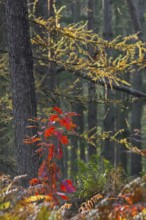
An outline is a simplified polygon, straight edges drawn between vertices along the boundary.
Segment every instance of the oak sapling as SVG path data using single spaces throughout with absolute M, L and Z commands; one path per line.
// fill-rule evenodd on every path
M 69 140 L 67 134 L 75 135 L 76 134 L 75 130 L 77 126 L 73 121 L 73 117 L 79 115 L 74 112 L 68 112 L 64 113 L 61 108 L 53 107 L 50 114 L 48 118 L 39 118 L 35 119 L 39 125 L 39 130 L 36 137 L 25 139 L 25 143 L 26 142 L 30 144 L 36 142 L 37 147 L 38 147 L 35 153 L 41 156 L 42 162 L 38 170 L 38 177 L 30 180 L 30 185 L 36 187 L 35 195 L 45 195 L 50 197 L 55 204 L 59 203 L 59 198 L 65 200 L 69 200 L 65 193 L 73 193 L 77 190 L 70 179 L 61 180 L 61 172 L 59 167 L 56 162 L 57 159 L 61 159 L 63 156 L 63 147 L 68 146 Z

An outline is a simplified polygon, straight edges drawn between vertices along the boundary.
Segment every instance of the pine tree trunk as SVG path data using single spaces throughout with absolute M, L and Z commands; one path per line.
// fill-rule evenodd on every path
M 141 126 L 142 108 L 142 104 L 141 100 L 138 99 L 132 103 L 131 122 L 131 130 L 133 134 L 132 137 L 132 141 L 131 139 L 132 144 L 140 149 L 141 149 Z M 127 1 L 129 11 L 133 24 L 134 29 L 136 33 L 140 32 L 139 33 L 138 35 L 140 40 L 143 40 L 143 34 L 141 20 L 143 19 L 142 17 L 143 15 L 141 10 L 138 11 L 136 6 L 136 1 L 128 0 Z M 140 155 L 135 154 L 131 153 L 131 175 L 139 175 L 142 170 L 141 157 Z M 133 76 L 132 81 L 132 85 L 135 89 L 140 90 L 142 86 L 142 73 L 135 70 L 135 74 Z M 144 5 L 142 5 L 139 9 L 144 7 Z
M 97 124 L 97 104 L 91 101 L 94 100 L 96 97 L 96 87 L 94 83 L 89 82 L 88 87 L 89 104 L 88 105 L 88 123 L 89 139 L 95 132 L 96 134 Z M 92 0 L 88 0 L 88 30 L 94 30 L 94 1 Z M 89 158 L 94 154 L 96 154 L 96 147 L 91 144 L 89 144 L 88 151 Z M 93 56 L 92 52 L 93 53 L 91 48 L 89 48 L 89 52 L 91 56 Z M 96 135 L 95 138 L 94 142 L 96 145 Z
M 71 159 L 71 169 L 72 173 L 76 172 L 77 170 L 77 162 L 76 164 L 77 156 L 77 151 L 80 151 L 80 158 L 84 160 L 85 160 L 85 150 L 84 145 L 83 145 L 81 140 L 74 136 L 72 139 Z M 77 102 L 73 102 L 72 105 L 72 111 L 73 111 L 81 115 L 75 118 L 74 117 L 74 121 L 77 125 L 77 130 L 81 135 L 83 132 L 84 123 L 83 116 L 83 105 L 79 101 Z M 79 22 L 80 16 L 80 0 L 76 0 L 72 2 L 71 5 L 72 21 L 75 23 Z M 83 86 L 81 81 L 80 81 L 75 85 L 74 90 L 74 97 L 81 96 L 83 91 L 82 90 L 82 86 Z M 74 82 L 76 79 L 75 77 Z
M 6 0 L 6 15 L 8 35 L 8 45 L 10 65 L 10 71 L 12 83 L 12 90 L 13 108 L 14 126 L 15 134 L 16 148 L 18 167 L 18 174 L 27 174 L 29 179 L 37 175 L 37 171 L 38 165 L 36 156 L 34 156 L 35 147 L 32 145 L 28 145 L 23 142 L 26 137 L 31 137 L 36 134 L 36 130 L 28 128 L 29 123 L 28 119 L 36 118 L 36 106 L 35 89 L 33 71 L 33 61 L 30 41 L 29 30 L 28 18 L 27 7 L 27 0 Z M 25 180 L 23 185 L 27 186 L 27 180 Z
M 104 18 L 103 29 L 103 37 L 107 40 L 111 40 L 113 36 L 112 23 L 112 0 L 104 0 L 103 3 L 103 14 Z M 107 102 L 107 104 L 105 104 L 105 110 L 104 127 L 104 131 L 106 132 L 110 132 L 111 136 L 112 135 L 115 128 L 115 108 L 113 103 L 111 103 L 111 104 Z M 108 139 L 106 139 L 104 145 L 104 154 L 105 158 L 111 162 L 113 164 L 114 164 L 115 156 L 115 144 Z M 105 90 L 105 95 L 108 100 L 112 100 L 113 102 L 115 95 L 115 91 L 112 90 L 107 88 L 107 90 Z M 110 51 L 107 52 L 110 54 Z

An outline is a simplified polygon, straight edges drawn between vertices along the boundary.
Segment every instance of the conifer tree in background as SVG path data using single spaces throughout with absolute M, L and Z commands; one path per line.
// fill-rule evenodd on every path
M 83 158 L 81 159 L 85 159 L 85 151 L 84 146 L 81 145 L 80 141 L 77 137 L 73 137 L 71 141 L 72 145 L 71 152 L 71 169 L 72 173 L 78 172 L 77 171 L 77 154 L 80 149 L 80 151 Z M 81 101 L 73 101 L 72 104 L 72 111 L 75 112 L 79 112 L 77 113 L 81 115 L 79 117 L 75 119 L 77 124 L 79 125 L 78 127 L 78 131 L 81 133 L 83 133 L 83 107 Z M 79 22 L 80 20 L 81 7 L 81 3 L 80 0 L 76 0 L 71 2 L 71 6 L 72 22 L 75 23 Z M 77 97 L 82 95 L 82 82 L 74 76 L 73 75 L 74 87 L 74 96 Z
M 107 103 L 105 103 L 105 107 L 104 126 L 104 131 L 106 132 L 110 132 L 111 136 L 113 134 L 115 127 L 115 109 L 114 102 L 115 91 L 112 90 L 105 87 L 105 96 L 107 100 Z M 112 0 L 104 0 L 103 3 L 103 35 L 104 39 L 108 40 L 108 41 L 112 40 L 113 36 L 112 21 Z M 104 145 L 104 155 L 106 159 L 107 159 L 114 164 L 115 156 L 115 144 L 109 140 L 107 139 L 106 138 Z M 110 51 L 107 51 L 107 53 L 110 53 Z M 113 103 L 110 103 L 111 100 Z M 108 101 L 109 99 L 109 103 Z
M 93 83 L 89 82 L 88 85 L 88 94 L 89 98 L 88 111 L 88 122 L 89 138 L 95 133 L 96 133 L 97 127 L 97 103 L 93 101 L 95 100 L 97 96 L 96 95 L 96 85 Z M 94 23 L 95 19 L 94 14 L 94 1 L 92 0 L 88 0 L 88 30 L 94 30 Z M 95 146 L 94 146 L 91 144 L 89 144 L 88 153 L 89 157 L 94 154 L 96 154 L 96 135 L 94 141 Z M 89 52 L 91 55 L 91 57 L 94 57 L 93 50 L 92 52 L 92 48 L 93 47 L 89 48 Z
M 141 99 L 137 99 L 132 103 L 131 118 L 131 127 L 132 139 L 131 141 L 133 145 L 139 147 L 137 148 L 141 149 L 141 128 L 142 108 L 142 101 Z M 142 21 L 144 16 L 143 11 L 144 5 L 144 1 L 137 1 L 139 2 L 138 4 L 136 0 L 133 1 L 131 0 L 127 0 L 127 3 L 133 26 L 134 31 L 137 33 L 139 32 L 138 37 L 139 35 L 139 39 L 143 41 L 143 32 L 142 28 L 143 24 L 141 24 L 141 20 Z M 142 172 L 141 156 L 136 154 L 131 153 L 131 175 L 138 175 Z M 138 90 L 140 90 L 142 87 L 142 70 L 138 71 L 135 67 L 134 75 L 133 73 L 132 80 L 132 86 Z

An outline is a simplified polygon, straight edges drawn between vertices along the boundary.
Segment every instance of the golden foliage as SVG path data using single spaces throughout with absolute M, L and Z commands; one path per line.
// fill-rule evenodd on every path
M 33 21 L 46 33 L 43 37 L 34 31 L 32 42 L 36 44 L 39 49 L 42 53 L 38 52 L 42 55 L 44 51 L 48 50 L 48 55 L 47 57 L 37 57 L 41 60 L 42 64 L 46 62 L 52 62 L 57 64 L 63 66 L 65 70 L 71 71 L 77 74 L 81 77 L 86 77 L 90 78 L 95 81 L 102 79 L 106 82 L 107 78 L 112 88 L 112 83 L 129 85 L 129 83 L 122 79 L 122 74 L 133 71 L 133 64 L 137 70 L 146 67 L 146 63 L 144 55 L 146 51 L 146 45 L 138 39 L 138 35 L 136 34 L 124 37 L 119 36 L 111 41 L 109 42 L 100 37 L 99 35 L 87 30 L 87 22 L 81 22 L 74 24 L 70 24 L 64 27 L 60 22 L 62 7 L 59 11 L 55 10 L 55 17 L 44 20 L 41 18 L 35 18 Z M 53 51 L 51 54 L 49 51 Z M 36 53 L 37 56 L 37 50 Z

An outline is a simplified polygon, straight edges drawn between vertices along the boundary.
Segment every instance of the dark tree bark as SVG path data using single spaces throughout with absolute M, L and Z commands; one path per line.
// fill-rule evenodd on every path
M 25 144 L 24 140 L 27 136 L 31 137 L 37 133 L 35 129 L 26 128 L 29 123 L 28 120 L 36 117 L 36 106 L 35 89 L 33 71 L 33 63 L 31 47 L 29 32 L 28 15 L 27 8 L 27 0 L 6 0 L 5 7 L 6 5 L 6 14 L 8 37 L 8 44 L 10 67 L 10 71 L 12 83 L 12 92 L 13 106 L 14 128 L 15 134 L 16 148 L 18 167 L 18 174 L 27 174 L 29 179 L 37 175 L 37 170 L 38 166 L 37 159 L 38 158 L 33 155 L 35 150 L 34 146 Z M 26 179 L 23 183 L 26 187 L 28 183 Z
M 103 14 L 104 18 L 103 23 L 103 37 L 107 40 L 111 40 L 112 36 L 113 38 L 112 21 L 112 0 L 104 0 L 103 3 Z M 110 132 L 112 136 L 112 134 L 115 128 L 115 108 L 113 104 L 107 104 L 109 103 L 105 104 L 105 113 L 104 124 L 104 128 L 105 132 Z M 115 147 L 114 143 L 107 139 L 104 144 L 104 154 L 105 158 L 109 160 L 110 162 L 114 164 L 115 151 Z M 115 92 L 112 90 L 107 88 L 107 89 L 105 92 L 105 96 L 110 100 L 114 100 Z M 106 52 L 109 53 L 110 53 L 110 51 Z
M 54 89 L 55 85 L 55 80 L 56 68 L 56 64 L 50 63 L 49 66 L 49 75 L 51 79 L 51 83 L 49 83 L 49 85 L 50 89 Z M 54 9 L 54 5 L 56 2 L 56 0 L 49 0 L 48 3 L 49 17 L 54 17 L 55 15 Z M 49 50 L 49 52 L 51 57 L 53 57 L 54 53 L 52 50 L 51 51 L 49 47 L 50 52 Z M 53 34 L 54 33 L 50 34 L 49 39 L 50 37 L 49 41 L 50 40 L 52 39 L 50 38 L 54 38 Z
M 118 131 L 122 129 L 125 131 L 118 135 L 119 140 L 120 139 L 127 138 L 129 135 L 129 130 L 127 126 L 127 122 L 129 110 L 129 104 L 128 102 L 124 102 L 128 97 L 127 98 L 127 94 L 121 92 L 117 92 L 116 97 L 117 98 L 120 100 L 124 101 L 123 102 L 122 107 L 121 105 L 117 107 L 116 114 L 116 131 Z M 127 167 L 128 163 L 127 158 L 128 160 L 127 153 L 125 146 L 121 144 L 116 143 L 115 150 L 115 164 L 117 168 L 119 165 L 123 165 L 122 166 L 126 172 L 128 171 Z M 127 82 L 128 80 L 128 75 L 126 78 Z
M 132 103 L 131 122 L 131 130 L 133 134 L 131 143 L 136 146 L 140 149 L 141 149 L 141 126 L 142 108 L 142 101 L 138 100 Z M 143 41 L 143 34 L 141 20 L 143 19 L 142 16 L 143 16 L 141 11 L 140 8 L 142 9 L 144 5 L 137 10 L 136 3 L 136 2 L 131 0 L 127 0 L 128 7 L 132 22 L 133 22 L 134 31 L 137 33 L 139 32 L 138 37 L 139 35 L 139 39 Z M 142 170 L 141 157 L 142 156 L 132 153 L 131 154 L 131 175 L 139 175 Z M 142 73 L 135 70 L 136 71 L 134 75 L 133 74 L 132 83 L 133 87 L 138 90 L 142 87 Z
M 130 14 L 133 24 L 134 29 L 136 33 L 140 32 L 139 33 L 138 35 L 140 40 L 143 40 L 143 33 L 141 25 L 141 20 L 137 9 L 135 0 L 127 0 L 127 2 Z M 141 2 L 142 4 L 142 1 Z M 142 19 L 142 16 L 141 17 Z
M 88 90 L 88 95 L 91 102 L 89 102 L 88 109 L 88 129 L 90 133 L 89 135 L 89 139 L 96 131 L 97 125 L 97 104 L 92 102 L 93 101 L 91 100 L 96 98 L 96 86 L 90 82 L 89 81 Z M 88 0 L 88 30 L 94 30 L 94 1 L 92 0 Z M 96 154 L 96 149 L 93 145 L 89 144 L 89 146 L 88 153 L 89 157 L 94 154 Z M 93 56 L 92 48 L 89 48 L 89 53 Z M 96 143 L 96 136 L 95 138 L 95 145 Z
M 113 36 L 112 21 L 112 0 L 104 0 L 103 3 L 103 18 L 104 16 L 103 23 L 103 37 L 108 40 L 111 40 Z
M 80 154 L 80 158 L 85 161 L 85 148 L 84 144 L 82 140 L 77 138 L 78 137 L 73 137 L 71 141 L 72 142 L 71 157 L 71 170 L 73 173 L 77 171 L 77 162 L 76 164 L 77 156 L 77 151 L 79 148 Z M 78 102 L 73 102 L 72 105 L 72 111 L 77 112 L 80 116 L 75 118 L 74 121 L 78 126 L 78 131 L 81 135 L 83 132 L 84 126 L 83 111 L 83 107 L 82 103 Z M 72 1 L 71 5 L 72 21 L 75 23 L 79 22 L 80 16 L 80 11 L 81 7 L 80 0 L 74 0 L 76 1 Z M 74 94 L 75 96 L 79 96 L 83 94 L 83 86 L 82 81 L 79 81 L 75 86 L 74 90 Z M 76 77 L 74 77 L 74 82 L 76 79 Z

